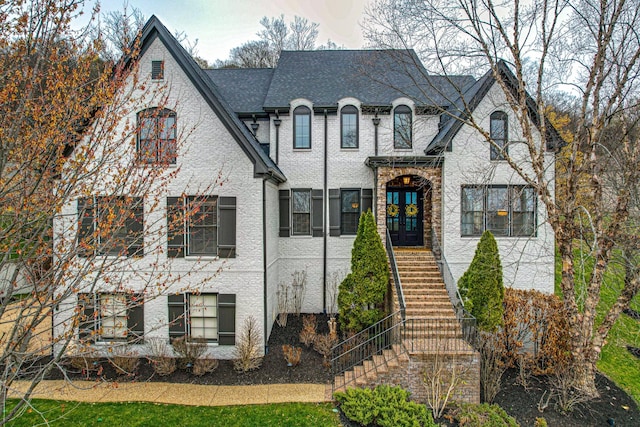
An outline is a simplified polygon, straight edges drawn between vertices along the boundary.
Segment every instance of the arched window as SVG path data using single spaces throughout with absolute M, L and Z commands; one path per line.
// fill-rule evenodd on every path
M 151 108 L 139 112 L 137 116 L 137 131 L 138 135 L 137 148 L 138 159 L 141 163 L 152 164 L 175 164 L 177 155 L 176 128 L 176 112 L 162 108 Z
M 412 148 L 412 111 L 407 105 L 398 105 L 394 111 L 394 148 L 399 149 L 408 149 Z
M 311 149 L 311 110 L 305 106 L 297 106 L 293 112 L 293 149 Z
M 358 140 L 358 109 L 352 105 L 346 105 L 341 110 L 341 148 L 358 148 L 359 141 Z
M 505 157 L 508 153 L 508 118 L 507 114 L 501 111 L 496 111 L 491 114 L 490 119 L 490 137 L 493 142 L 490 147 L 490 160 L 505 160 Z

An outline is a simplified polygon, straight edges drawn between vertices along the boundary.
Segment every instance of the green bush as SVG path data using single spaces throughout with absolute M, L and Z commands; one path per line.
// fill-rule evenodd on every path
M 502 269 L 497 244 L 491 232 L 485 230 L 479 242 L 473 259 L 468 269 L 460 279 L 458 283 L 458 288 L 466 309 L 477 319 L 478 329 L 489 332 L 493 332 L 502 324 L 504 292 Z
M 372 212 L 370 210 L 361 215 L 357 235 L 353 245 L 351 261 L 351 271 L 339 286 L 338 302 L 339 314 L 339 319 L 342 330 L 347 331 L 358 332 L 382 319 L 384 312 L 382 308 L 389 280 L 389 274 L 386 253 L 379 235 Z
M 483 427 L 487 426 L 496 427 L 520 427 L 514 418 L 508 415 L 502 408 L 495 404 L 491 405 L 484 403 L 482 404 L 461 404 L 454 407 L 446 417 L 451 421 L 457 421 L 459 426 L 478 427 Z
M 393 387 L 386 385 L 380 385 L 373 389 L 365 389 L 355 388 L 349 389 L 345 392 L 335 392 L 334 397 L 340 403 L 340 407 L 347 418 L 364 426 L 397 427 L 431 427 L 436 426 L 430 414 L 424 405 L 409 401 L 409 392 L 399 387 Z

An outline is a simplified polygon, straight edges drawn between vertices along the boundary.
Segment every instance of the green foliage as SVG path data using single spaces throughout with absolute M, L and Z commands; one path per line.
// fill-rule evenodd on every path
M 446 417 L 453 421 L 457 421 L 459 426 L 478 427 L 490 426 L 493 427 L 520 427 L 514 418 L 508 415 L 502 408 L 495 404 L 491 405 L 484 403 L 482 404 L 461 404 L 456 406 Z
M 541 417 L 537 417 L 535 423 L 534 422 L 534 427 L 548 427 L 548 424 L 545 418 Z
M 493 332 L 502 324 L 504 291 L 502 269 L 497 244 L 491 232 L 485 230 L 479 242 L 473 259 L 468 269 L 460 279 L 458 283 L 458 287 L 466 309 L 477 319 L 479 329 L 484 331 Z
M 330 404 L 290 403 L 258 405 L 226 406 L 217 407 L 170 405 L 151 403 L 86 403 L 33 399 L 33 408 L 26 411 L 17 419 L 6 425 L 16 427 L 40 425 L 85 427 L 92 426 L 116 426 L 145 427 L 156 426 L 231 427 L 235 426 L 290 427 L 306 426 L 310 427 L 325 426 L 339 427 L 340 423 Z M 9 410 L 15 405 L 16 399 L 9 401 Z
M 373 389 L 365 389 L 355 388 L 349 389 L 345 392 L 336 392 L 333 397 L 340 403 L 340 407 L 346 417 L 365 426 L 399 427 L 427 427 L 436 426 L 430 414 L 424 405 L 409 401 L 409 392 L 397 386 L 380 385 Z
M 353 244 L 351 263 L 351 271 L 339 286 L 338 303 L 340 324 L 342 329 L 357 332 L 381 320 L 384 314 L 382 308 L 389 280 L 389 274 L 386 253 L 379 235 L 372 212 L 370 210 L 361 215 L 357 235 Z

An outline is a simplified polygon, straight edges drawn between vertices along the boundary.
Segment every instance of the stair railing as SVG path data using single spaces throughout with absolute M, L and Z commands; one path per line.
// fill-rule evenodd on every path
M 398 271 L 397 264 L 389 231 L 390 230 L 386 229 L 386 249 L 389 260 L 395 286 L 396 294 L 398 301 L 400 311 L 401 319 L 404 320 L 406 319 L 406 306 L 400 276 Z
M 399 312 L 395 312 L 369 327 L 343 341 L 332 348 L 331 369 L 333 378 L 332 385 L 332 392 L 336 389 L 335 377 L 341 375 L 359 365 L 363 365 L 365 361 L 369 361 L 373 370 L 386 363 L 384 359 L 378 360 L 372 356 L 383 354 L 383 350 L 392 349 L 396 344 L 395 351 L 403 353 L 407 350 L 401 345 L 402 337 L 402 330 L 404 322 Z M 344 379 L 344 386 L 354 383 L 358 377 L 354 373 L 353 377 Z

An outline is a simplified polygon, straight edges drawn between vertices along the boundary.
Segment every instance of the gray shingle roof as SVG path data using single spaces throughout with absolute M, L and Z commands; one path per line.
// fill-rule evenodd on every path
M 429 76 L 412 50 L 330 50 L 328 51 L 283 51 L 273 75 L 269 89 L 264 102 L 265 109 L 282 108 L 288 107 L 291 99 L 306 98 L 318 106 L 334 106 L 340 98 L 351 97 L 359 99 L 364 105 L 391 105 L 392 101 L 402 96 L 413 99 L 420 106 L 438 106 L 447 105 L 459 96 L 457 88 L 463 88 L 472 84 L 475 80 L 470 76 L 457 76 L 450 78 L 439 76 Z
M 261 69 L 207 69 L 205 72 L 217 87 L 220 92 L 236 113 L 257 113 L 263 111 L 263 103 L 268 90 L 273 75 L 274 69 L 265 68 Z

